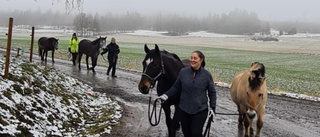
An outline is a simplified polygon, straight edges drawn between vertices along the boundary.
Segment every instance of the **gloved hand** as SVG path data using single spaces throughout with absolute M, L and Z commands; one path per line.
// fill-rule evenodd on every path
M 166 94 L 162 94 L 164 95 L 159 96 L 160 99 L 164 101 L 165 101 L 169 98 L 168 97 Z
M 216 113 L 216 109 L 217 108 L 213 107 L 211 108 L 214 113 L 215 115 Z
M 68 48 L 68 50 L 71 54 L 71 48 Z

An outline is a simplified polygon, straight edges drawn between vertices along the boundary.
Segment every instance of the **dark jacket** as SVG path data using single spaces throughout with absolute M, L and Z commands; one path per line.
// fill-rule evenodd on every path
M 119 46 L 115 43 L 111 43 L 109 44 L 108 44 L 106 48 L 103 48 L 103 52 L 100 54 L 102 55 L 108 52 L 108 60 L 112 60 L 118 58 L 118 55 L 120 52 Z
M 210 106 L 213 110 L 215 113 L 216 103 L 216 92 L 214 87 L 214 83 L 211 75 L 208 71 L 201 67 L 196 73 L 197 73 L 195 77 L 193 77 L 194 70 L 190 67 L 186 67 L 182 69 L 181 70 L 173 86 L 165 93 L 169 98 L 180 93 L 180 99 L 179 108 L 185 112 L 191 114 L 195 114 L 199 112 L 208 108 L 208 96 L 210 100 Z

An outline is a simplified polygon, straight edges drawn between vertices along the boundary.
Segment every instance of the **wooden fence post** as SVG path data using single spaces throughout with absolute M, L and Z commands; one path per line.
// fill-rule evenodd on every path
M 6 56 L 5 69 L 5 73 L 4 78 L 7 79 L 8 77 L 9 70 L 10 54 L 11 46 L 12 32 L 13 18 L 9 18 L 9 26 L 7 36 L 8 34 L 7 41 L 7 45 Z
M 32 62 L 33 49 L 34 39 L 34 27 L 32 27 L 31 41 L 30 55 L 30 62 Z

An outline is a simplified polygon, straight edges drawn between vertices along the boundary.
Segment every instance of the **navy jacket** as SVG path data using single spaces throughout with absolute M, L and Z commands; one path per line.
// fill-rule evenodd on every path
M 110 60 L 117 59 L 118 57 L 118 55 L 120 52 L 119 46 L 115 43 L 113 43 L 115 44 L 111 43 L 107 45 L 106 48 L 104 48 L 102 53 L 100 54 L 102 55 L 106 53 L 107 51 L 108 53 L 108 60 Z
M 210 101 L 210 106 L 213 110 L 215 113 L 216 103 L 216 93 L 213 80 L 211 75 L 208 71 L 201 67 L 196 73 L 197 73 L 195 77 L 193 77 L 194 70 L 190 67 L 186 67 L 182 69 L 181 70 L 173 86 L 165 93 L 169 98 L 173 96 L 181 94 L 180 99 L 179 108 L 185 112 L 191 114 L 195 114 L 199 112 L 208 108 L 208 97 Z

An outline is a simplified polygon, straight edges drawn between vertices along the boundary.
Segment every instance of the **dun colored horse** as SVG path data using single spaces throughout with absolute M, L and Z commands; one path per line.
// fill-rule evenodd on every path
M 40 56 L 42 61 L 46 61 L 44 62 L 47 63 L 47 57 L 48 51 L 52 50 L 52 63 L 54 63 L 54 54 L 55 50 L 59 49 L 58 48 L 58 39 L 52 37 L 48 38 L 46 37 L 42 37 L 40 38 L 39 38 L 38 42 L 38 46 L 39 56 Z
M 237 73 L 234 78 L 230 89 L 231 97 L 233 101 L 237 106 L 239 114 L 238 125 L 239 130 L 243 130 L 243 124 L 245 128 L 245 136 L 248 137 L 254 134 L 254 129 L 253 131 L 252 124 L 253 120 L 257 115 L 257 127 L 255 136 L 257 137 L 260 136 L 260 132 L 263 125 L 263 118 L 265 111 L 265 107 L 267 100 L 267 88 L 265 78 L 265 68 L 263 64 L 258 62 L 254 62 L 249 70 L 242 71 Z
M 165 51 L 160 51 L 158 45 L 156 44 L 154 49 L 150 50 L 146 44 L 144 48 L 146 55 L 142 63 L 143 65 L 143 73 L 140 81 L 138 87 L 140 92 L 144 94 L 148 94 L 150 89 L 157 85 L 157 95 L 159 96 L 163 94 L 168 90 L 169 90 L 176 80 L 179 73 L 182 68 L 185 67 L 181 60 L 176 54 Z M 172 112 L 171 111 L 170 106 L 174 105 L 176 109 L 178 106 L 180 95 L 175 97 L 171 98 L 164 102 L 163 106 L 162 106 L 165 113 L 167 129 L 168 127 L 169 137 L 175 137 L 175 133 L 179 126 L 179 116 L 178 111 L 174 111 L 172 119 L 171 116 Z
M 86 56 L 86 65 L 88 70 L 92 69 L 91 70 L 95 73 L 95 69 L 94 69 L 97 64 L 97 60 L 100 53 L 100 48 L 102 48 L 102 46 L 106 44 L 106 38 L 108 37 L 100 37 L 95 40 L 91 42 L 90 40 L 86 40 L 86 39 L 80 41 L 79 45 L 78 46 L 78 52 L 77 61 L 79 64 L 79 69 L 81 69 L 81 59 L 83 54 L 87 55 Z M 88 62 L 88 58 L 91 57 L 92 67 L 89 68 Z

